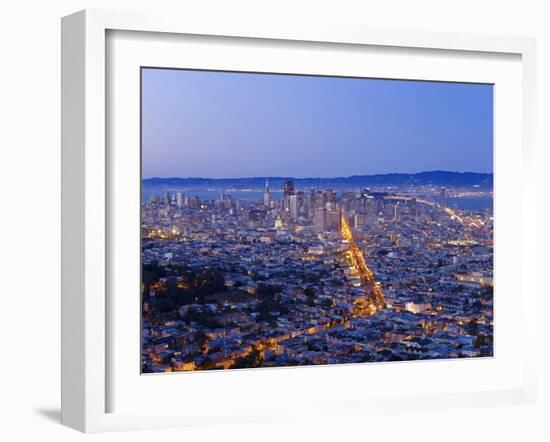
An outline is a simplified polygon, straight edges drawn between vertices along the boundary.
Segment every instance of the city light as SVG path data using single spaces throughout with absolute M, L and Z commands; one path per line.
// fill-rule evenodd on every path
M 450 197 L 470 198 L 473 191 L 425 186 L 362 190 L 350 189 L 302 188 L 293 181 L 263 180 L 261 189 L 208 189 L 203 192 L 218 196 L 201 198 L 181 191 L 154 196 L 142 205 L 142 363 L 144 372 L 161 372 L 355 362 L 485 356 L 492 354 L 492 211 L 469 212 L 446 207 Z

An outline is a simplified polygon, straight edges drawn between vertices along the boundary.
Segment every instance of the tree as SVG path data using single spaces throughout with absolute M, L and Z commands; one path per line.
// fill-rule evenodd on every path
M 267 299 L 271 300 L 274 299 L 275 295 L 281 292 L 282 288 L 278 285 L 274 285 L 259 283 L 255 293 L 262 299 Z
M 167 297 L 163 297 L 159 298 L 157 297 L 152 301 L 152 305 L 155 310 L 166 313 L 171 312 L 175 312 L 179 306 L 174 299 Z
M 329 298 L 324 298 L 321 304 L 324 307 L 330 307 L 334 306 L 334 300 Z
M 263 361 L 263 353 L 255 346 L 248 354 L 242 357 L 237 359 L 231 368 L 252 368 L 260 366 Z
M 151 263 L 142 265 L 142 284 L 148 285 L 156 282 L 162 277 L 166 276 L 165 268 L 159 265 L 158 261 L 152 261 Z
M 203 330 L 197 330 L 195 333 L 193 338 L 194 340 L 198 345 L 202 347 L 203 346 L 208 342 L 208 338 L 204 332 Z
M 202 370 L 208 370 L 212 369 L 216 367 L 215 362 L 208 356 L 207 356 L 200 365 L 199 368 Z

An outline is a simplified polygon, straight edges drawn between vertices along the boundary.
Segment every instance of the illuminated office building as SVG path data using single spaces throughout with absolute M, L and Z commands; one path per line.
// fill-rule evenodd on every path
M 294 195 L 294 182 L 289 180 L 290 181 L 286 181 L 283 186 L 284 195 L 285 197 L 289 197 L 292 195 Z
M 316 232 L 320 233 L 326 231 L 327 227 L 327 210 L 323 207 L 321 208 L 316 208 L 314 214 L 314 224 Z

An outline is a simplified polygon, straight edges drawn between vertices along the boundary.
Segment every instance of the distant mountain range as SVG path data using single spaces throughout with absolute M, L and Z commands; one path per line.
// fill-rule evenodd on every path
M 257 188 L 263 188 L 267 179 L 271 188 L 280 188 L 285 181 L 292 180 L 297 188 L 323 187 L 330 188 L 351 188 L 375 186 L 408 185 L 429 185 L 461 187 L 479 186 L 485 188 L 493 188 L 493 173 L 462 172 L 440 171 L 428 171 L 413 174 L 395 173 L 368 175 L 357 175 L 346 177 L 324 178 L 262 177 L 236 178 L 164 178 L 153 177 L 143 180 L 143 186 L 160 187 L 186 187 L 190 188 L 203 187 L 244 189 Z

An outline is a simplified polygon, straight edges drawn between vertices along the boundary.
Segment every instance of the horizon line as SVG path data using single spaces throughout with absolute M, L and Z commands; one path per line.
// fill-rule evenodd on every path
M 462 175 L 467 174 L 494 175 L 494 172 L 482 172 L 466 171 L 462 172 L 458 171 L 442 170 L 426 170 L 428 171 L 414 172 L 391 172 L 359 175 L 357 175 L 325 177 L 319 176 L 304 177 L 282 176 L 270 176 L 266 175 L 254 176 L 230 177 L 218 177 L 218 178 L 202 176 L 173 176 L 163 177 L 159 176 L 143 177 L 141 179 L 142 181 L 154 179 L 170 180 L 171 179 L 199 179 L 222 180 L 233 179 L 231 180 L 246 179 L 292 179 L 296 180 L 313 179 L 346 179 L 358 177 L 373 177 L 389 175 L 417 175 L 429 173 L 449 173 Z

